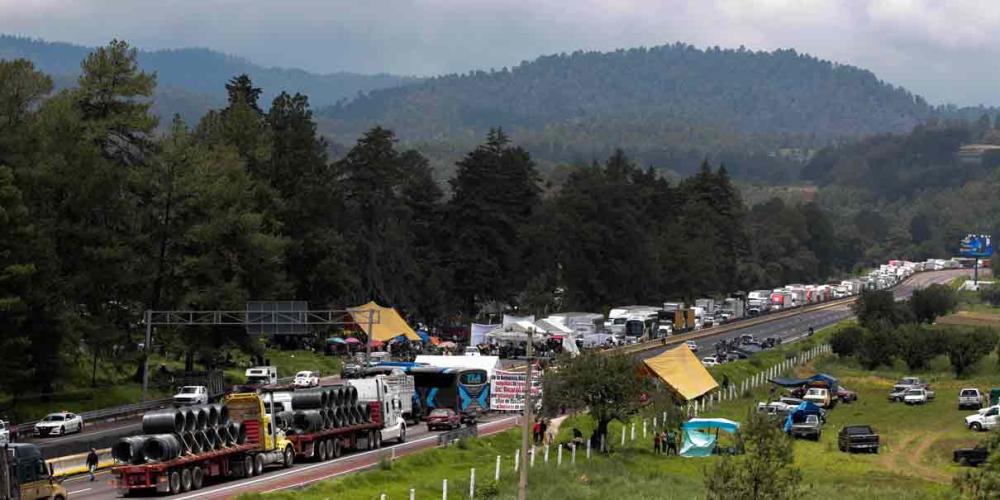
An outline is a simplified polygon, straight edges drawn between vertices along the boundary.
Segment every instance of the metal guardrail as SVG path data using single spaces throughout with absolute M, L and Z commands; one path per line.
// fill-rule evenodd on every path
M 83 419 L 85 424 L 95 421 L 100 421 L 113 420 L 160 408 L 167 406 L 173 402 L 172 398 L 167 398 L 163 399 L 155 400 L 101 409 L 78 413 Z M 34 425 L 39 421 L 37 420 L 19 423 L 14 427 L 20 436 L 32 432 Z
M 442 445 L 447 446 L 454 442 L 464 438 L 472 438 L 478 436 L 478 424 L 473 424 L 449 431 L 438 435 L 438 445 Z

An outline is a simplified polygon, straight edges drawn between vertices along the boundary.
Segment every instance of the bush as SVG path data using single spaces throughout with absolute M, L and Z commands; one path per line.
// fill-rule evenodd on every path
M 843 357 L 847 357 L 855 355 L 859 349 L 866 330 L 858 326 L 848 326 L 834 333 L 830 341 L 832 351 L 839 356 Z
M 980 296 L 982 300 L 994 306 L 1000 306 L 1000 285 L 996 284 L 988 287 L 983 287 L 980 291 Z
M 882 365 L 891 365 L 893 358 L 898 355 L 900 350 L 899 341 L 895 334 L 895 330 L 888 328 L 877 328 L 873 330 L 867 330 L 862 337 L 857 354 L 858 360 L 864 368 L 872 370 Z
M 907 365 L 910 371 L 916 371 L 925 369 L 933 358 L 942 351 L 944 340 L 941 334 L 919 325 L 904 325 L 896 330 L 896 334 L 898 350 L 898 355 Z
M 909 302 L 913 315 L 917 322 L 928 323 L 933 323 L 936 318 L 947 314 L 953 311 L 957 305 L 957 299 L 955 291 L 950 287 L 946 285 L 934 284 L 922 290 L 915 290 Z
M 946 333 L 946 350 L 953 370 L 957 377 L 962 377 L 979 361 L 995 349 L 997 345 L 997 337 L 992 331 L 986 328 L 979 328 L 974 330 L 958 329 L 949 329 Z
M 482 499 L 490 499 L 497 498 L 500 493 L 500 486 L 498 482 L 491 479 L 492 480 L 484 481 L 476 485 L 476 497 Z
M 379 458 L 378 467 L 380 470 L 387 471 L 391 470 L 393 467 L 393 462 L 390 456 L 384 455 Z

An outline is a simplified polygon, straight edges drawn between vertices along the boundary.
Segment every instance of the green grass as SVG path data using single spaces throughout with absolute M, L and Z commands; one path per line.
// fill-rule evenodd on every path
M 278 368 L 278 377 L 285 377 L 293 376 L 299 371 L 307 370 L 320 372 L 321 376 L 326 376 L 339 374 L 341 367 L 340 359 L 335 356 L 328 356 L 308 350 L 291 350 L 287 351 L 269 350 L 265 356 L 270 359 L 270 364 Z

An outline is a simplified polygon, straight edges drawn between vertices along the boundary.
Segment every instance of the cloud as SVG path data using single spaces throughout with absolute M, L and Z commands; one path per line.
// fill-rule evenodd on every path
M 543 54 L 577 50 L 605 50 L 685 41 L 700 46 L 746 47 L 756 49 L 792 48 L 831 60 L 866 67 L 887 81 L 906 87 L 936 102 L 1000 104 L 1000 67 L 990 64 L 1000 53 L 1000 9 L 986 8 L 986 3 L 964 0 L 840 0 L 836 1 L 784 0 L 547 0 L 528 2 L 521 0 L 285 0 L 281 1 L 189 0 L 130 1 L 126 0 L 0 0 L 0 31 L 97 46 L 116 36 L 146 49 L 201 46 L 243 56 L 263 64 L 294 67 L 323 72 L 343 70 L 427 75 L 515 65 Z

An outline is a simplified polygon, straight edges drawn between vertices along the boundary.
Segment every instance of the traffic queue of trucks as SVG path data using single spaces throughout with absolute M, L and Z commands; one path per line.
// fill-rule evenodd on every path
M 152 412 L 144 416 L 143 428 L 147 435 L 124 438 L 111 449 L 117 464 L 112 470 L 118 492 L 124 496 L 140 492 L 154 492 L 174 494 L 201 489 L 208 481 L 258 476 L 271 466 L 291 467 L 296 460 L 323 461 L 336 458 L 349 451 L 378 449 L 387 439 L 402 443 L 406 438 L 405 410 L 412 405 L 413 379 L 398 372 L 351 380 L 339 385 L 305 389 L 266 383 L 277 378 L 272 366 L 252 368 L 256 391 L 231 393 L 223 397 L 221 404 L 185 406 Z

